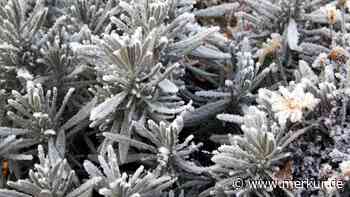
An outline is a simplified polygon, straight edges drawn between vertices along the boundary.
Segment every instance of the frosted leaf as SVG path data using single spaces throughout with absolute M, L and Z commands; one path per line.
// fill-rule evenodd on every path
M 195 93 L 197 96 L 206 97 L 218 98 L 229 97 L 231 96 L 231 94 L 227 92 L 221 92 L 209 90 L 210 91 L 198 91 Z
M 316 83 L 318 82 L 318 78 L 317 76 L 310 67 L 308 63 L 302 60 L 300 60 L 299 63 L 299 71 L 301 75 L 302 78 L 305 78 L 310 80 L 311 82 Z
M 218 117 L 217 118 L 220 120 L 227 122 L 237 123 L 239 124 L 243 123 L 243 118 L 241 116 L 228 114 L 220 114 L 216 116 Z
M 91 110 L 90 119 L 91 120 L 97 120 L 102 119 L 110 114 L 115 111 L 117 107 L 121 104 L 127 95 L 127 93 L 123 91 L 123 92 L 120 93 L 106 100 L 102 103 L 98 105 L 98 106 Z
M 163 80 L 158 83 L 158 85 L 164 93 L 177 93 L 179 89 L 178 88 L 174 83 L 167 79 Z
M 293 50 L 300 50 L 299 45 L 298 47 L 299 39 L 299 35 L 300 35 L 298 31 L 297 25 L 294 19 L 290 19 L 288 27 L 288 37 L 287 35 L 289 47 Z

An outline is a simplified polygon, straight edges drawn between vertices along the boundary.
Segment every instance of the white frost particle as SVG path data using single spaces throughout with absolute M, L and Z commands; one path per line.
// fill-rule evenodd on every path
M 166 44 L 169 42 L 168 38 L 164 36 L 163 35 L 160 39 L 160 43 L 163 44 L 163 43 Z

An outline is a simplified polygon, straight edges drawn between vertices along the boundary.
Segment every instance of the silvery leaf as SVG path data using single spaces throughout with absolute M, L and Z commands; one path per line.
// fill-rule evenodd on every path
M 127 95 L 127 93 L 123 91 L 123 92 L 120 93 L 106 100 L 93 109 L 92 110 L 90 116 L 90 120 L 94 121 L 95 120 L 103 119 L 104 118 L 115 111 L 115 110 L 123 101 Z
M 300 47 L 298 46 L 299 40 L 299 35 L 300 35 L 298 31 L 297 25 L 294 19 L 290 19 L 288 27 L 288 31 L 287 36 L 288 40 L 288 44 L 290 48 L 290 49 L 295 50 L 300 50 Z
M 164 93 L 177 93 L 179 89 L 178 88 L 174 83 L 167 79 L 165 79 L 161 81 L 158 84 L 158 85 Z

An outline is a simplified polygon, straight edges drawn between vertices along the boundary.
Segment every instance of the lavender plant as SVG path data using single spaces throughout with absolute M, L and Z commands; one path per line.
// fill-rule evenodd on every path
M 29 170 L 29 179 L 21 180 L 14 182 L 8 182 L 8 185 L 13 189 L 0 189 L 0 196 L 8 197 L 31 196 L 58 196 L 56 197 L 65 196 L 91 196 L 91 192 L 93 187 L 99 180 L 98 178 L 91 179 L 79 187 L 78 186 L 75 190 L 73 186 L 74 182 L 75 171 L 71 170 L 66 160 L 61 158 L 59 154 L 55 151 L 55 147 L 49 147 L 49 152 L 46 156 L 43 147 L 39 145 L 38 150 L 38 155 L 40 163 L 35 165 L 34 170 Z
M 28 13 L 29 5 L 25 2 L 15 0 L 3 2 L 0 19 L 1 23 L 1 31 L 0 35 L 1 47 L 0 59 L 1 65 L 0 69 L 1 71 L 1 81 L 0 81 L 2 88 L 10 89 L 18 85 L 17 73 L 23 73 L 23 71 L 27 73 L 34 69 L 35 61 L 38 55 L 38 49 L 37 42 L 41 39 L 40 29 L 44 24 L 47 13 L 47 8 L 43 7 L 43 5 L 38 2 L 33 10 L 29 10 L 29 13 Z M 31 16 L 27 17 L 27 15 Z
M 243 132 L 243 136 L 235 135 L 228 135 L 229 145 L 221 145 L 211 158 L 216 164 L 210 168 L 212 172 L 217 180 L 215 187 L 210 193 L 222 190 L 227 194 L 234 193 L 241 195 L 255 193 L 259 193 L 266 196 L 271 188 L 249 188 L 247 184 L 247 188 L 234 188 L 234 183 L 237 179 L 245 180 L 249 179 L 254 180 L 273 180 L 273 166 L 280 161 L 290 156 L 290 153 L 285 152 L 287 145 L 309 130 L 311 130 L 317 123 L 301 129 L 287 132 L 283 121 L 278 123 L 270 120 L 267 113 L 254 106 L 246 107 L 244 116 L 225 114 L 218 115 L 219 119 L 240 124 Z M 201 195 L 207 195 L 206 191 Z M 277 116 L 281 116 L 281 114 L 276 113 Z
M 67 130 L 72 128 L 89 115 L 89 111 L 93 105 L 89 104 L 69 120 L 64 124 L 62 117 L 69 100 L 75 89 L 70 89 L 64 97 L 63 101 L 60 107 L 57 106 L 58 96 L 57 89 L 50 90 L 45 93 L 41 84 L 35 84 L 32 82 L 27 82 L 27 93 L 23 95 L 16 91 L 12 92 L 13 99 L 8 100 L 9 105 L 11 108 L 7 113 L 8 118 L 12 121 L 14 127 L 0 127 L 0 136 L 9 136 L 14 135 L 23 137 L 27 142 L 27 147 L 40 143 L 47 142 L 50 138 L 64 134 Z M 26 147 L 20 146 L 22 148 Z
M 66 5 L 62 8 L 67 10 L 66 12 L 72 17 L 72 21 L 74 25 L 78 28 L 83 28 L 81 27 L 87 26 L 90 31 L 94 34 L 100 34 L 104 32 L 108 29 L 110 29 L 111 24 L 110 23 L 109 18 L 114 15 L 115 15 L 121 12 L 118 6 L 119 0 L 109 0 L 105 2 L 96 0 L 91 1 L 85 0 L 83 1 L 77 0 L 73 1 L 63 1 Z
M 121 37 L 115 33 L 105 37 L 104 47 L 106 56 L 106 63 L 97 67 L 97 69 L 101 75 L 101 80 L 105 83 L 104 87 L 105 96 L 113 95 L 97 106 L 91 111 L 90 120 L 92 121 L 91 126 L 100 125 L 98 124 L 113 122 L 112 132 L 119 133 L 120 129 L 122 135 L 131 136 L 131 130 L 129 126 L 132 120 L 137 120 L 148 113 L 159 119 L 171 118 L 172 116 L 185 110 L 187 107 L 175 94 L 178 90 L 177 86 L 167 79 L 171 73 L 179 64 L 174 64 L 162 72 L 163 65 L 154 61 L 152 52 L 155 42 L 152 31 L 148 36 L 143 35 L 141 27 L 131 36 Z M 123 143 L 119 147 L 122 162 L 125 162 L 128 150 L 128 145 Z M 115 119 L 111 118 L 116 113 L 121 115 L 120 119 Z M 117 110 L 121 108 L 124 110 Z
M 99 155 L 98 159 L 102 167 L 103 171 L 101 171 L 93 164 L 89 161 L 84 161 L 84 166 L 86 170 L 92 178 L 102 178 L 98 188 L 100 194 L 104 196 L 146 196 L 161 196 L 163 190 L 169 188 L 173 184 L 175 180 L 169 176 L 162 176 L 157 172 L 145 172 L 143 165 L 139 167 L 132 176 L 125 173 L 121 173 L 119 167 L 118 160 L 112 146 L 108 146 L 107 151 L 107 156 Z
M 12 1 L 7 1 L 6 5 L 2 8 L 1 13 L 1 25 L 2 23 L 1 32 L 1 60 L 2 64 L 10 69 L 12 67 L 16 68 L 23 67 L 33 66 L 34 62 L 33 61 L 35 56 L 38 51 L 36 51 L 36 42 L 40 39 L 40 35 L 39 31 L 45 20 L 47 12 L 47 8 L 45 8 L 38 2 L 35 7 L 29 15 L 31 17 L 26 17 L 29 6 L 26 2 L 15 0 Z
M 239 111 L 241 104 L 248 103 L 252 100 L 252 93 L 269 74 L 277 71 L 276 64 L 273 63 L 269 66 L 260 70 L 261 63 L 254 61 L 253 57 L 252 50 L 249 40 L 247 38 L 242 41 L 240 48 L 240 52 L 237 52 L 235 61 L 236 65 L 235 71 L 231 70 L 230 75 L 225 81 L 225 85 L 217 90 L 202 91 L 198 91 L 194 94 L 198 97 L 206 98 L 209 102 L 201 107 L 193 111 L 194 112 L 185 117 L 185 124 L 188 126 L 195 125 L 206 119 L 210 116 L 220 113 L 224 112 L 225 109 L 232 104 L 236 105 L 237 111 Z
M 172 123 L 167 123 L 162 121 L 158 124 L 151 120 L 147 120 L 147 127 L 145 127 L 142 121 L 134 122 L 133 126 L 136 132 L 139 136 L 147 139 L 152 144 L 147 144 L 139 140 L 134 140 L 117 134 L 109 133 L 102 133 L 106 138 L 119 143 L 129 141 L 131 145 L 140 150 L 151 152 L 152 153 L 137 153 L 128 155 L 130 161 L 139 161 L 139 162 L 151 160 L 156 161 L 158 166 L 156 167 L 160 170 L 172 175 L 179 176 L 180 170 L 187 171 L 188 173 L 199 174 L 203 173 L 207 168 L 197 166 L 188 160 L 190 156 L 193 152 L 198 151 L 203 144 L 196 144 L 192 142 L 194 136 L 192 135 L 188 136 L 181 144 L 179 141 L 179 135 L 183 128 L 183 120 L 182 116 L 178 116 Z

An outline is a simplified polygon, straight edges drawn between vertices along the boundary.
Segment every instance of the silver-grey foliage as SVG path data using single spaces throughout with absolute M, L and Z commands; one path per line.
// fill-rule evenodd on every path
M 234 192 L 240 195 L 245 193 L 256 192 L 263 194 L 268 192 L 268 188 L 261 188 L 262 191 L 256 188 L 248 188 L 248 184 L 246 188 L 235 188 L 232 183 L 238 179 L 243 180 L 273 180 L 273 166 L 281 160 L 290 156 L 291 153 L 286 152 L 285 149 L 289 144 L 307 131 L 313 128 L 316 124 L 294 131 L 285 131 L 284 127 L 275 122 L 269 120 L 266 112 L 262 111 L 254 106 L 245 109 L 245 114 L 242 116 L 223 114 L 218 115 L 218 118 L 223 120 L 240 124 L 243 132 L 243 136 L 233 135 L 228 135 L 228 144 L 225 144 L 219 147 L 212 158 L 212 160 L 215 164 L 210 169 L 216 179 L 218 179 L 214 191 L 221 189 L 228 193 Z
M 100 194 L 104 196 L 112 197 L 116 196 L 121 197 L 156 196 L 160 196 L 162 193 L 162 191 L 168 188 L 174 183 L 175 179 L 169 176 L 163 176 L 156 172 L 147 172 L 142 165 L 136 170 L 134 174 L 130 175 L 126 173 L 122 173 L 119 168 L 119 165 L 116 153 L 114 151 L 112 146 L 107 146 L 107 155 L 99 155 L 98 158 L 100 164 L 102 168 L 102 171 L 92 163 L 89 161 L 84 161 L 84 166 L 86 170 L 93 179 L 100 178 L 101 180 L 98 189 Z
M 129 141 L 130 145 L 142 151 L 152 152 L 150 153 L 141 153 L 129 154 L 128 157 L 129 161 L 146 161 L 150 160 L 156 161 L 158 165 L 157 168 L 170 174 L 179 174 L 180 170 L 186 171 L 189 173 L 200 174 L 207 170 L 205 167 L 200 167 L 188 160 L 191 154 L 199 149 L 203 144 L 196 144 L 190 141 L 195 137 L 192 135 L 188 136 L 182 143 L 179 140 L 179 135 L 183 128 L 183 120 L 182 116 L 178 116 L 172 123 L 167 123 L 162 121 L 158 124 L 152 120 L 148 120 L 145 127 L 143 121 L 134 122 L 133 127 L 138 135 L 150 141 L 152 144 L 147 144 L 139 140 L 130 139 L 120 135 L 107 132 L 103 134 L 106 138 L 119 143 L 127 142 Z
M 55 146 L 49 146 L 49 150 L 46 156 L 43 147 L 39 144 L 38 151 L 39 163 L 34 165 L 34 170 L 29 170 L 29 179 L 19 180 L 15 182 L 10 181 L 7 183 L 11 189 L 0 189 L 0 197 L 27 197 L 36 196 L 41 197 L 45 196 L 56 197 L 70 197 L 87 196 L 91 196 L 93 187 L 101 179 L 97 178 L 94 178 L 81 185 L 80 187 L 75 187 L 73 186 L 79 183 L 75 183 L 76 178 L 75 172 L 71 169 L 67 162 L 67 160 L 62 158 L 58 153 Z

